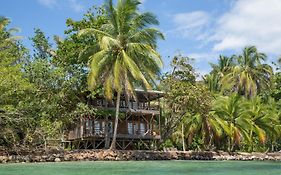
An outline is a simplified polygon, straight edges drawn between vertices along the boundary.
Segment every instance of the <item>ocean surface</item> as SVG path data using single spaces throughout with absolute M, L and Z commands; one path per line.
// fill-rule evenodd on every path
M 49 163 L 29 163 L 7 164 L 0 164 L 0 175 L 132 175 L 130 174 L 137 175 L 281 175 L 281 162 L 257 161 L 208 161 L 118 161 L 120 162 L 114 161 L 113 162 L 107 161 L 99 161 L 95 162 L 87 161 L 81 162 L 71 162 Z

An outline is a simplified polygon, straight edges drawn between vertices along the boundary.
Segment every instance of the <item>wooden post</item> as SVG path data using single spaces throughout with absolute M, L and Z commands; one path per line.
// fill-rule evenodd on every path
M 148 110 L 150 110 L 150 94 L 148 94 Z
M 153 132 L 154 128 L 154 114 L 152 114 L 152 117 L 151 122 L 152 120 L 151 124 L 152 128 L 151 127 L 152 133 L 153 135 L 154 130 Z
M 93 135 L 95 135 L 95 114 L 93 117 L 93 125 L 92 123 L 93 129 L 92 127 L 93 131 Z
M 83 127 L 84 121 L 82 116 L 80 119 L 80 138 L 83 138 L 83 130 L 85 129 Z
M 159 113 L 158 117 L 158 121 L 159 119 L 158 123 L 159 135 L 161 135 L 161 121 L 160 123 L 161 117 Z
M 134 126 L 135 122 L 134 119 L 134 115 L 132 114 L 131 118 L 132 116 L 132 134 L 135 135 L 135 131 Z
M 104 125 L 105 129 L 104 127 L 105 135 L 105 149 L 108 149 L 110 144 L 109 133 L 110 127 L 109 129 L 108 115 L 106 115 L 105 127 Z
M 139 113 L 138 118 L 138 133 L 140 136 L 140 117 L 141 113 Z
M 146 129 L 147 132 L 149 129 L 149 124 L 150 123 L 146 123 L 145 127 L 146 126 L 145 130 Z M 147 114 L 145 117 L 146 121 L 147 122 L 149 121 L 148 118 Z

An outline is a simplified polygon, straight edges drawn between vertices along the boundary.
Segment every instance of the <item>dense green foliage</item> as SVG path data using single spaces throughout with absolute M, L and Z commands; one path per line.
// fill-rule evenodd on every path
M 164 133 L 169 130 L 169 134 L 163 136 L 167 141 L 162 146 L 174 146 L 180 149 L 186 147 L 190 149 L 219 149 L 229 151 L 241 150 L 246 151 L 263 151 L 270 150 L 275 151 L 280 149 L 281 117 L 279 110 L 281 106 L 280 95 L 280 74 L 278 71 L 274 74 L 271 66 L 265 63 L 266 55 L 258 52 L 254 46 L 244 48 L 242 55 L 234 55 L 230 57 L 220 56 L 217 64 L 211 63 L 212 71 L 204 77 L 204 85 L 199 81 L 194 82 L 194 74 L 186 74 L 185 78 L 178 78 L 177 73 L 181 75 L 187 70 L 194 70 L 190 64 L 183 64 L 186 58 L 182 57 L 180 62 L 174 59 L 173 62 L 177 61 L 181 66 L 174 65 L 173 71 L 162 81 L 167 89 L 167 94 L 165 100 L 165 107 L 164 116 L 166 120 Z M 199 88 L 194 88 L 194 86 L 202 86 L 208 89 L 203 91 Z
M 152 26 L 158 24 L 156 17 L 148 12 L 140 13 L 138 10 L 139 0 L 119 0 L 115 6 L 110 0 L 102 7 L 94 7 L 87 12 L 82 20 L 78 21 L 67 19 L 64 39 L 54 35 L 54 43 L 39 29 L 34 29 L 34 36 L 29 37 L 33 44 L 33 49 L 29 50 L 22 45 L 20 37 L 14 35 L 15 28 L 8 28 L 9 20 L 2 16 L 0 20 L 0 147 L 15 149 L 22 147 L 32 149 L 40 147 L 57 146 L 63 140 L 65 131 L 81 116 L 100 112 L 88 104 L 88 98 L 94 98 L 96 94 L 102 94 L 109 99 L 115 98 L 120 99 L 121 92 L 125 92 L 126 98 L 135 96 L 134 88 L 152 89 L 157 88 L 165 92 L 164 97 L 161 102 L 161 123 L 162 133 L 161 147 L 175 147 L 179 149 L 215 150 L 236 151 L 276 151 L 281 149 L 281 86 L 280 59 L 272 66 L 266 63 L 267 55 L 260 53 L 255 46 L 245 47 L 241 54 L 230 56 L 220 56 L 216 64 L 210 63 L 212 70 L 200 81 L 192 65 L 192 59 L 181 55 L 175 55 L 171 63 L 171 71 L 166 73 L 157 81 L 161 74 L 162 60 L 157 51 L 157 39 L 163 39 L 163 34 Z M 118 121 L 118 107 L 116 111 L 116 121 Z M 115 123 L 117 129 L 118 122 Z
M 75 22 L 70 19 L 66 20 L 69 28 L 65 33 L 70 33 L 63 41 L 55 37 L 57 44 L 57 48 L 53 49 L 47 36 L 39 29 L 35 29 L 34 34 L 30 39 L 33 43 L 33 55 L 29 54 L 27 49 L 22 46 L 19 40 L 10 33 L 11 30 L 5 27 L 9 24 L 9 20 L 5 18 L 1 18 L 1 42 L 0 57 L 1 55 L 0 70 L 1 74 L 0 78 L 1 82 L 0 87 L 1 94 L 0 107 L 0 122 L 1 126 L 0 145 L 7 146 L 11 148 L 28 147 L 32 149 L 39 147 L 45 146 L 49 143 L 57 146 L 64 137 L 64 132 L 69 125 L 80 116 L 85 114 L 94 113 L 96 109 L 90 108 L 87 104 L 87 100 L 86 96 L 90 95 L 87 90 L 87 60 L 82 60 L 86 58 L 79 57 L 80 52 L 84 50 L 88 42 L 88 38 L 78 38 L 77 32 L 82 28 L 86 28 L 89 24 L 93 25 L 102 20 L 99 9 L 93 9 L 88 12 L 82 21 Z M 94 90 L 93 93 L 98 93 Z

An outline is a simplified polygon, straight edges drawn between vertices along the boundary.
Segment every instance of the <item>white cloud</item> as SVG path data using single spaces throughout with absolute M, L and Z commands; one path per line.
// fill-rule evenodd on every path
M 268 53 L 280 54 L 281 50 L 281 0 L 237 0 L 233 5 L 229 12 L 225 13 L 220 17 L 214 34 L 211 39 L 215 41 L 214 50 L 219 51 L 231 49 L 237 50 L 247 45 L 254 45 L 258 47 L 261 51 Z
M 40 4 L 49 8 L 56 8 L 61 9 L 62 7 L 66 8 L 70 8 L 71 9 L 75 12 L 80 12 L 84 10 L 84 6 L 80 3 L 79 2 L 78 0 L 37 0 Z
M 174 19 L 173 17 L 174 22 L 182 28 L 190 28 L 199 27 L 206 24 L 208 21 L 209 17 L 207 13 L 203 11 L 193 11 L 195 12 L 185 13 L 181 13 L 174 15 Z
M 210 22 L 210 18 L 209 14 L 203 11 L 193 11 L 195 12 L 184 13 L 180 13 L 173 15 L 173 19 L 172 19 L 176 27 L 176 28 L 169 31 L 166 33 L 171 33 L 181 37 L 187 37 L 185 38 L 193 37 L 197 37 L 199 38 L 206 34 L 204 30 L 203 30 Z
M 76 0 L 69 0 L 70 6 L 70 8 L 74 10 L 76 12 L 80 12 L 84 10 L 84 6 L 81 4 Z
M 47 8 L 52 8 L 56 6 L 57 6 L 57 0 L 38 0 L 38 2 L 44 6 L 49 7 Z
M 217 60 L 219 56 L 219 54 L 215 52 L 204 52 L 202 53 L 195 53 L 187 54 L 187 56 L 194 59 L 196 63 L 200 63 L 204 62 L 208 64 L 208 62 L 212 62 Z
M 195 71 L 198 75 L 197 80 L 202 80 L 202 77 L 207 74 L 211 71 L 211 69 L 209 65 L 210 62 L 215 63 L 217 60 L 219 56 L 219 53 L 210 51 L 212 52 L 199 52 L 188 54 L 184 54 L 187 56 L 194 59 L 194 63 L 193 61 L 192 64 L 194 67 Z

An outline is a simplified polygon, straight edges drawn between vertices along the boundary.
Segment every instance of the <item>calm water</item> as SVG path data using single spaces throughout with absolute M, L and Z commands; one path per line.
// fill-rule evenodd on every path
M 131 161 L 129 162 L 73 162 L 51 163 L 13 164 L 0 164 L 0 175 L 127 175 L 131 174 L 138 175 L 184 175 L 206 175 L 204 174 L 213 175 L 281 175 L 281 162 L 249 162 L 227 161 L 218 162 L 216 161 L 143 161 L 141 162 Z

